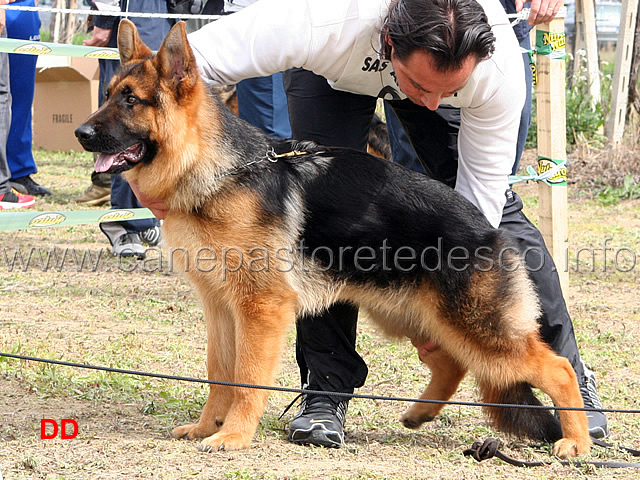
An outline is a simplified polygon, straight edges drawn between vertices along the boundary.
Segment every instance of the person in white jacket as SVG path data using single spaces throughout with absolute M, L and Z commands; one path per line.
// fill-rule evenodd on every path
M 507 229 L 517 239 L 539 293 L 543 314 L 540 319 L 542 336 L 556 352 L 568 358 L 576 371 L 586 405 L 601 408 L 593 375 L 581 360 L 553 261 L 538 230 L 523 216 L 521 199 L 509 188 L 508 179 L 514 160 L 521 112 L 525 97 L 525 85 L 520 48 L 502 5 L 495 0 L 261 0 L 239 12 L 212 23 L 188 36 L 205 80 L 217 85 L 232 84 L 244 79 L 283 71 L 293 137 L 329 145 L 365 149 L 369 125 L 379 97 L 388 100 L 404 129 L 426 174 L 455 188 L 481 210 L 494 227 Z M 357 308 L 346 304 L 337 304 L 313 318 L 300 318 L 297 325 L 297 356 L 303 386 L 313 390 L 350 393 L 364 384 L 368 368 L 355 349 Z M 338 447 L 345 441 L 343 431 L 347 402 L 338 397 L 304 394 L 301 408 L 290 424 L 289 437 L 292 442 Z M 609 432 L 604 414 L 595 411 L 590 418 L 590 431 Z M 562 3 L 555 0 L 536 0 L 538 10 L 542 1 L 550 7 L 538 16 L 540 21 L 549 21 Z M 142 196 L 142 201 L 161 217 L 165 208 Z M 428 342 L 417 346 L 422 357 L 438 346 Z

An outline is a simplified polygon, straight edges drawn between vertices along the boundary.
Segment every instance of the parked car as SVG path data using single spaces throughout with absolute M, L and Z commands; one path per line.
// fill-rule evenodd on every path
M 620 1 L 612 0 L 596 0 L 595 7 L 597 39 L 599 43 L 612 42 L 616 42 L 620 26 L 622 5 Z M 576 15 L 575 0 L 565 0 L 565 5 L 567 8 L 567 14 L 565 18 L 565 32 L 567 37 L 567 41 L 571 43 L 575 40 L 575 33 Z

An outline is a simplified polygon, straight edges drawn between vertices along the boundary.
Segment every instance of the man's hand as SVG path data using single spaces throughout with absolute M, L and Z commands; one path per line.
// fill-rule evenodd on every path
M 439 345 L 431 340 L 425 340 L 427 341 L 412 339 L 411 340 L 412 345 L 417 348 L 419 357 L 422 362 L 426 363 L 425 359 L 427 355 L 439 349 Z
M 106 46 L 110 38 L 111 34 L 111 29 L 105 29 L 95 26 L 94 26 L 93 30 L 93 34 L 92 38 L 83 41 L 83 45 L 88 46 L 101 47 Z
M 531 26 L 536 25 L 549 23 L 555 16 L 564 2 L 561 0 L 531 0 L 530 13 L 528 22 Z M 522 10 L 525 0 L 515 0 L 516 10 L 518 13 Z
M 156 198 L 150 197 L 143 193 L 136 182 L 129 182 L 130 186 L 133 192 L 139 200 L 140 204 L 147 208 L 151 210 L 155 217 L 159 219 L 164 219 L 168 213 L 169 209 L 168 205 L 162 200 Z

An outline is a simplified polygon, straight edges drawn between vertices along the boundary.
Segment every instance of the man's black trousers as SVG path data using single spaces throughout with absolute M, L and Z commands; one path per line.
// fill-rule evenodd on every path
M 300 140 L 312 140 L 323 145 L 348 147 L 365 151 L 369 126 L 376 107 L 376 98 L 333 90 L 323 78 L 301 69 L 286 71 L 284 77 L 293 137 Z M 351 392 L 364 384 L 368 372 L 366 364 L 355 350 L 357 307 L 347 304 L 336 304 L 323 313 L 298 319 L 296 354 L 301 373 L 301 383 L 313 390 Z M 516 193 L 509 189 L 500 227 L 510 232 L 517 240 L 522 252 L 527 252 L 525 259 L 529 273 L 537 288 L 543 312 L 540 321 L 542 338 L 559 354 L 569 359 L 581 381 L 584 375 L 572 325 L 561 290 L 556 268 L 540 233 L 522 212 L 522 201 Z M 425 173 L 454 187 L 457 167 L 457 131 L 459 123 L 459 110 L 450 108 L 441 108 L 434 112 L 404 99 L 390 103 Z

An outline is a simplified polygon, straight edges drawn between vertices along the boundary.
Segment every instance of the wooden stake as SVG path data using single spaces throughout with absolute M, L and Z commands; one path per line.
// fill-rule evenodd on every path
M 566 112 L 565 79 L 566 73 L 565 60 L 550 58 L 538 53 L 537 58 L 538 83 L 537 88 L 537 121 L 538 155 L 558 161 L 566 161 Z M 539 182 L 538 188 L 540 229 L 546 244 L 555 262 L 563 292 L 568 293 L 568 240 L 567 187 Z M 549 24 L 537 26 L 539 32 L 564 33 L 564 19 L 558 18 L 552 20 Z
M 574 62 L 573 73 L 575 74 L 579 72 L 582 60 L 578 54 L 578 50 L 584 50 L 586 54 L 587 67 L 589 82 L 589 92 L 591 96 L 591 105 L 594 109 L 600 99 L 601 81 L 600 77 L 596 23 L 594 0 L 576 0 L 576 35 L 574 53 Z
M 614 75 L 612 82 L 612 95 L 611 110 L 606 125 L 606 135 L 612 145 L 620 143 L 623 137 L 627 111 L 629 88 L 629 79 L 630 75 L 634 40 L 634 35 L 637 18 L 638 0 L 624 0 L 622 5 L 621 22 L 616 49 L 616 57 Z
M 65 38 L 64 43 L 73 44 L 73 39 L 75 32 L 76 18 L 76 14 L 67 14 L 65 25 Z M 68 8 L 73 9 L 77 9 L 78 5 L 78 0 L 70 0 Z

